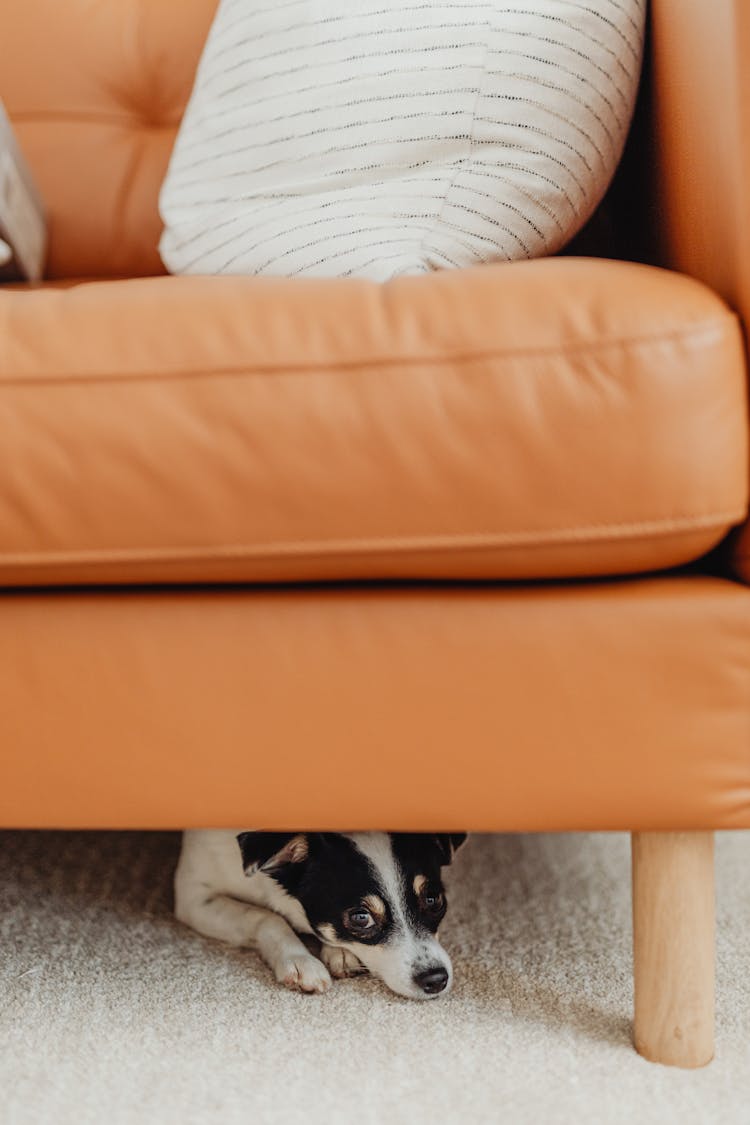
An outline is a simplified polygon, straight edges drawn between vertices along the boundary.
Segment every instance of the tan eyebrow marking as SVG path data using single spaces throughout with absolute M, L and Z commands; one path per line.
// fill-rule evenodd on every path
M 416 875 L 413 881 L 413 887 L 415 893 L 418 897 L 428 881 L 426 875 Z
M 363 900 L 363 904 L 370 912 L 378 923 L 381 924 L 385 921 L 386 913 L 386 909 L 385 904 L 379 896 L 372 894 L 366 896 Z

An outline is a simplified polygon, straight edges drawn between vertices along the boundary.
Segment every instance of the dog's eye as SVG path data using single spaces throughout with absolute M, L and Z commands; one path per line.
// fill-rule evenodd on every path
M 429 893 L 423 897 L 423 909 L 429 914 L 438 914 L 443 910 L 445 903 L 444 895 L 441 891 L 440 893 Z
M 346 924 L 348 929 L 355 933 L 362 933 L 374 927 L 375 923 L 373 918 L 370 912 L 362 908 L 355 908 L 347 912 L 345 918 Z

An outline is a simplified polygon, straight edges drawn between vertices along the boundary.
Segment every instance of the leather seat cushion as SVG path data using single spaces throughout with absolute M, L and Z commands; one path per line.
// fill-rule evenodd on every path
M 524 579 L 643 572 L 690 562 L 712 547 L 745 515 L 747 499 L 747 412 L 743 353 L 737 321 L 717 297 L 692 280 L 639 265 L 568 258 L 480 267 L 376 284 L 367 281 L 163 277 L 0 292 L 0 584 L 294 581 L 382 577 Z

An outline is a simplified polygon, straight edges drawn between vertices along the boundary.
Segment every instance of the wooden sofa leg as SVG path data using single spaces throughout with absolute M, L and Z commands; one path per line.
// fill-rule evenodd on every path
M 714 934 L 715 930 L 713 832 L 695 831 L 691 832 L 636 832 L 632 834 L 634 981 L 635 1002 L 634 1043 L 639 1054 L 652 1061 L 680 1067 L 700 1067 L 711 1061 L 714 1051 Z

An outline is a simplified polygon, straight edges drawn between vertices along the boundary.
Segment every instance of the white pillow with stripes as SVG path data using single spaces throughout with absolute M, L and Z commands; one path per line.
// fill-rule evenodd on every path
M 601 199 L 619 160 L 632 111 L 641 63 L 645 0 L 445 0 L 221 0 L 203 54 L 159 200 L 165 227 L 160 248 L 165 267 L 175 273 L 305 276 L 364 276 L 381 282 L 398 275 L 554 253 L 579 229 Z

